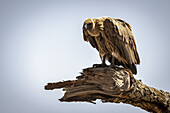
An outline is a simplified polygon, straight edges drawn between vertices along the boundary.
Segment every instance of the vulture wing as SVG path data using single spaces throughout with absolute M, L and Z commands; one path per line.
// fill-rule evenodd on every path
M 140 61 L 136 46 L 134 38 L 131 30 L 131 26 L 123 20 L 119 19 L 108 18 L 107 20 L 106 18 L 103 24 L 104 26 L 104 31 L 105 39 L 107 43 L 107 47 L 113 52 L 114 56 L 118 56 L 116 58 L 118 61 L 118 65 L 122 65 L 122 62 L 126 68 L 127 67 L 128 67 L 135 71 L 136 71 L 136 67 L 135 64 L 140 64 Z M 133 72 L 136 73 L 138 72 Z

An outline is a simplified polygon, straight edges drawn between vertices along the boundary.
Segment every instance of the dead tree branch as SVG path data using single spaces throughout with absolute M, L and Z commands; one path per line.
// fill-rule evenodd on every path
M 54 83 L 48 83 L 45 87 L 46 90 L 51 90 L 55 89 L 64 88 L 65 93 L 63 97 L 58 100 L 62 101 L 71 102 L 75 101 L 88 102 L 95 103 L 93 102 L 97 99 L 101 99 L 102 103 L 109 102 L 120 103 L 120 102 L 133 105 L 141 108 L 149 112 L 160 113 L 169 113 L 170 111 L 170 93 L 150 87 L 144 84 L 140 81 L 134 78 L 133 75 L 130 70 L 122 68 L 117 68 L 102 67 L 98 68 L 90 68 L 84 69 L 80 76 L 77 77 L 77 80 L 70 81 L 66 81 Z

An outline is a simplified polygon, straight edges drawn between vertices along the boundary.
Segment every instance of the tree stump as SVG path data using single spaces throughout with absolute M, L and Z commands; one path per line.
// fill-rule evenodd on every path
M 118 67 L 114 68 L 106 67 L 94 67 L 90 68 L 84 69 L 80 76 L 77 76 L 77 80 L 71 80 L 60 82 L 52 83 L 48 83 L 45 87 L 46 90 L 51 90 L 55 89 L 64 88 L 63 90 L 66 91 L 64 95 L 60 100 L 59 98 L 60 101 L 71 102 L 81 101 L 82 102 L 90 102 L 95 104 L 95 100 L 100 98 L 103 103 L 108 102 L 116 103 L 120 103 L 120 102 L 133 105 L 137 107 L 139 107 L 149 112 L 160 113 L 170 113 L 170 93 L 150 87 L 144 84 L 140 81 L 134 78 L 132 72 L 128 69 Z

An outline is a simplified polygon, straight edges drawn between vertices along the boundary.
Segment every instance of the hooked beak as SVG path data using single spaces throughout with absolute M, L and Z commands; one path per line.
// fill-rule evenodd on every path
M 88 25 L 86 23 L 83 28 L 84 30 L 88 30 Z
M 92 30 L 93 28 L 93 23 L 85 23 L 83 29 L 86 30 Z

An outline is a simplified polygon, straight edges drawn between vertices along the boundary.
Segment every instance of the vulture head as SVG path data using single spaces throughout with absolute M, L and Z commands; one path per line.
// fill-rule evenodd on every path
M 89 19 L 86 19 L 83 26 L 83 30 L 87 31 L 89 35 L 90 34 L 92 36 L 99 36 L 100 34 L 100 28 L 96 20 L 95 22 L 93 19 L 87 18 Z

